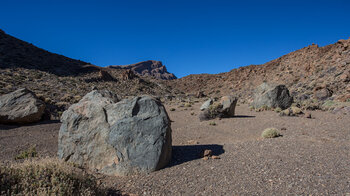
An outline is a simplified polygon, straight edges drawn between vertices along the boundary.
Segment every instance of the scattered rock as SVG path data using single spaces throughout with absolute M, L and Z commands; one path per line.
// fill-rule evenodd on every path
M 332 91 L 330 89 L 323 87 L 318 87 L 314 89 L 314 93 L 313 94 L 314 98 L 318 99 L 319 100 L 325 100 L 330 97 L 332 96 Z
M 189 144 L 194 145 L 199 144 L 199 142 L 195 140 L 190 140 L 186 142 Z
M 58 151 L 58 157 L 67 161 L 73 162 L 80 165 L 107 175 L 128 175 L 142 173 L 148 173 L 165 167 L 169 162 L 171 158 L 171 152 L 172 146 L 170 120 L 164 108 L 159 101 L 148 96 L 141 96 L 123 100 L 119 102 L 116 96 L 108 91 L 92 91 L 83 97 L 77 104 L 73 104 L 68 110 L 63 113 L 61 120 L 62 124 L 59 132 Z
M 305 118 L 307 118 L 311 119 L 312 117 L 311 113 L 310 112 L 306 112 L 305 114 Z
M 206 157 L 201 158 L 204 160 L 209 160 L 209 157 L 206 156 Z
M 213 156 L 210 157 L 213 159 L 220 159 L 220 157 L 218 156 L 213 155 Z
M 203 150 L 203 152 L 201 153 L 201 157 L 208 157 L 212 156 L 212 150 L 208 149 L 207 149 Z
M 203 91 L 198 91 L 196 94 L 196 98 L 201 98 L 205 97 L 205 95 Z
M 275 85 L 266 83 L 262 83 L 255 91 L 253 104 L 254 108 L 263 108 L 261 107 L 275 108 L 280 107 L 281 109 L 285 109 L 291 106 L 292 102 L 293 102 L 293 98 L 290 96 L 289 91 L 285 85 Z
M 18 124 L 27 123 L 31 123 L 39 121 L 42 117 L 44 113 L 45 107 L 44 102 L 39 99 L 30 91 L 24 88 L 22 88 L 11 93 L 0 96 L 0 123 L 6 124 L 11 123 L 20 123 Z
M 209 106 L 213 104 L 213 99 L 209 98 L 208 100 L 204 102 L 200 108 L 201 112 L 202 111 L 209 108 Z

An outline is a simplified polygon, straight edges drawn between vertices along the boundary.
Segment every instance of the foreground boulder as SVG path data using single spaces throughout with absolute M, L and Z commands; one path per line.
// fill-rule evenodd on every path
M 285 109 L 289 107 L 290 107 L 293 102 L 293 98 L 290 96 L 288 88 L 284 85 L 276 85 L 265 83 L 264 83 L 257 87 L 255 91 L 254 98 L 252 105 L 256 109 L 264 107 L 272 108 L 276 108 L 278 107 L 284 110 Z
M 210 120 L 216 118 L 222 118 L 233 117 L 235 114 L 235 109 L 237 102 L 237 98 L 233 96 L 225 96 L 221 98 L 219 102 L 217 102 L 213 103 L 213 100 L 209 99 L 202 105 L 201 110 L 203 110 L 199 115 L 199 116 L 200 121 Z M 205 107 L 202 106 L 206 105 L 205 106 Z
M 15 91 L 11 93 L 0 96 L 0 123 L 5 124 L 19 123 L 18 124 L 38 122 L 44 114 L 45 106 L 44 102 L 39 99 L 30 91 L 24 88 Z
M 159 101 L 148 96 L 141 96 L 123 100 L 118 102 L 117 98 L 107 91 L 95 91 L 89 93 L 85 96 L 76 104 L 72 105 L 68 110 L 64 112 L 61 119 L 62 123 L 59 133 L 58 150 L 58 154 L 59 158 L 75 163 L 108 175 L 128 175 L 142 173 L 148 173 L 165 167 L 170 162 L 172 145 L 170 121 L 165 109 Z
M 225 117 L 233 117 L 235 114 L 235 109 L 238 99 L 236 97 L 230 96 L 223 96 L 220 101 L 220 103 L 222 106 L 221 112 L 223 113 Z

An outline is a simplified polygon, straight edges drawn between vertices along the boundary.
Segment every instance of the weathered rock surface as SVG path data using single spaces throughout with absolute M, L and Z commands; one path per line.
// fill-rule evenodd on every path
M 233 117 L 235 114 L 235 109 L 238 99 L 236 97 L 230 96 L 223 96 L 220 101 L 220 103 L 222 106 L 221 112 L 223 113 L 225 117 Z
M 4 124 L 13 123 L 20 123 L 18 124 L 27 123 L 32 123 L 41 120 L 43 114 L 45 109 L 45 104 L 39 99 L 30 91 L 24 88 L 22 88 L 11 93 L 0 96 L 0 123 Z
M 62 159 L 73 162 L 86 167 L 108 175 L 128 175 L 151 172 L 165 167 L 169 162 L 171 158 L 171 152 L 172 146 L 170 120 L 164 108 L 159 101 L 148 96 L 143 96 L 126 99 L 116 103 L 117 98 L 107 91 L 92 91 L 85 96 L 78 103 L 71 106 L 68 110 L 64 112 L 61 119 L 62 123 L 59 133 L 58 156 Z
M 209 108 L 209 106 L 213 103 L 213 99 L 209 98 L 208 100 L 204 102 L 200 108 L 201 112 L 202 111 Z
M 291 106 L 292 102 L 293 102 L 293 98 L 290 96 L 289 91 L 285 85 L 276 85 L 265 83 L 263 83 L 255 89 L 254 100 L 252 104 L 253 107 L 258 108 L 264 107 L 275 108 L 280 107 L 281 109 L 285 109 Z
M 211 119 L 218 118 L 222 118 L 233 117 L 235 114 L 235 107 L 237 103 L 238 99 L 236 97 L 232 96 L 223 96 L 220 100 L 219 102 L 215 102 L 214 104 L 212 99 L 207 100 L 201 107 L 202 112 L 198 116 L 200 121 L 210 120 Z
M 319 100 L 325 100 L 330 97 L 332 96 L 332 91 L 329 89 L 325 87 L 318 87 L 314 89 L 314 95 L 313 93 L 314 98 L 318 99 Z

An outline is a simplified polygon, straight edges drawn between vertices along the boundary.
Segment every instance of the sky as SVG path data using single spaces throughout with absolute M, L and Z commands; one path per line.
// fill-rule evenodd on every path
M 268 0 L 264 1 L 252 0 L 239 1 L 231 0 L 97 0 L 30 0 L 1 0 L 0 9 L 0 29 L 11 35 L 54 53 L 62 54 L 71 58 L 78 59 L 100 66 L 132 64 L 138 62 L 148 60 L 157 60 L 162 61 L 169 71 L 179 77 L 191 74 L 226 72 L 238 67 L 254 64 L 262 64 L 286 54 L 315 43 L 324 46 L 350 37 L 350 0 Z

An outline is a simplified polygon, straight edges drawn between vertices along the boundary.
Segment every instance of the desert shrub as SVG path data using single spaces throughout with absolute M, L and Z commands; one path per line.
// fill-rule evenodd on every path
M 293 114 L 296 115 L 304 113 L 302 111 L 299 107 L 292 106 L 291 109 Z
M 174 108 L 170 108 L 170 111 L 175 111 L 177 109 Z
M 279 107 L 277 107 L 277 109 L 276 107 L 274 111 L 278 113 L 279 113 L 283 110 Z
M 34 146 L 30 147 L 30 148 L 19 153 L 15 158 L 15 160 L 23 159 L 32 158 L 37 156 L 37 152 L 35 146 Z
M 213 121 L 212 121 L 208 124 L 212 126 L 218 125 Z
M 53 159 L 48 160 L 32 161 L 27 161 L 7 167 L 0 165 L 0 195 L 106 195 L 106 191 L 97 185 L 97 181 L 95 177 L 85 173 L 81 170 L 72 166 L 70 164 Z
M 184 106 L 186 107 L 190 107 L 193 106 L 189 103 L 185 103 Z
M 272 138 L 280 136 L 280 134 L 276 128 L 268 128 L 263 131 L 261 136 L 264 138 Z
M 216 102 L 214 103 L 208 107 L 208 114 L 210 118 L 216 118 L 220 113 L 220 111 L 219 111 L 222 107 L 222 105 L 220 103 Z

